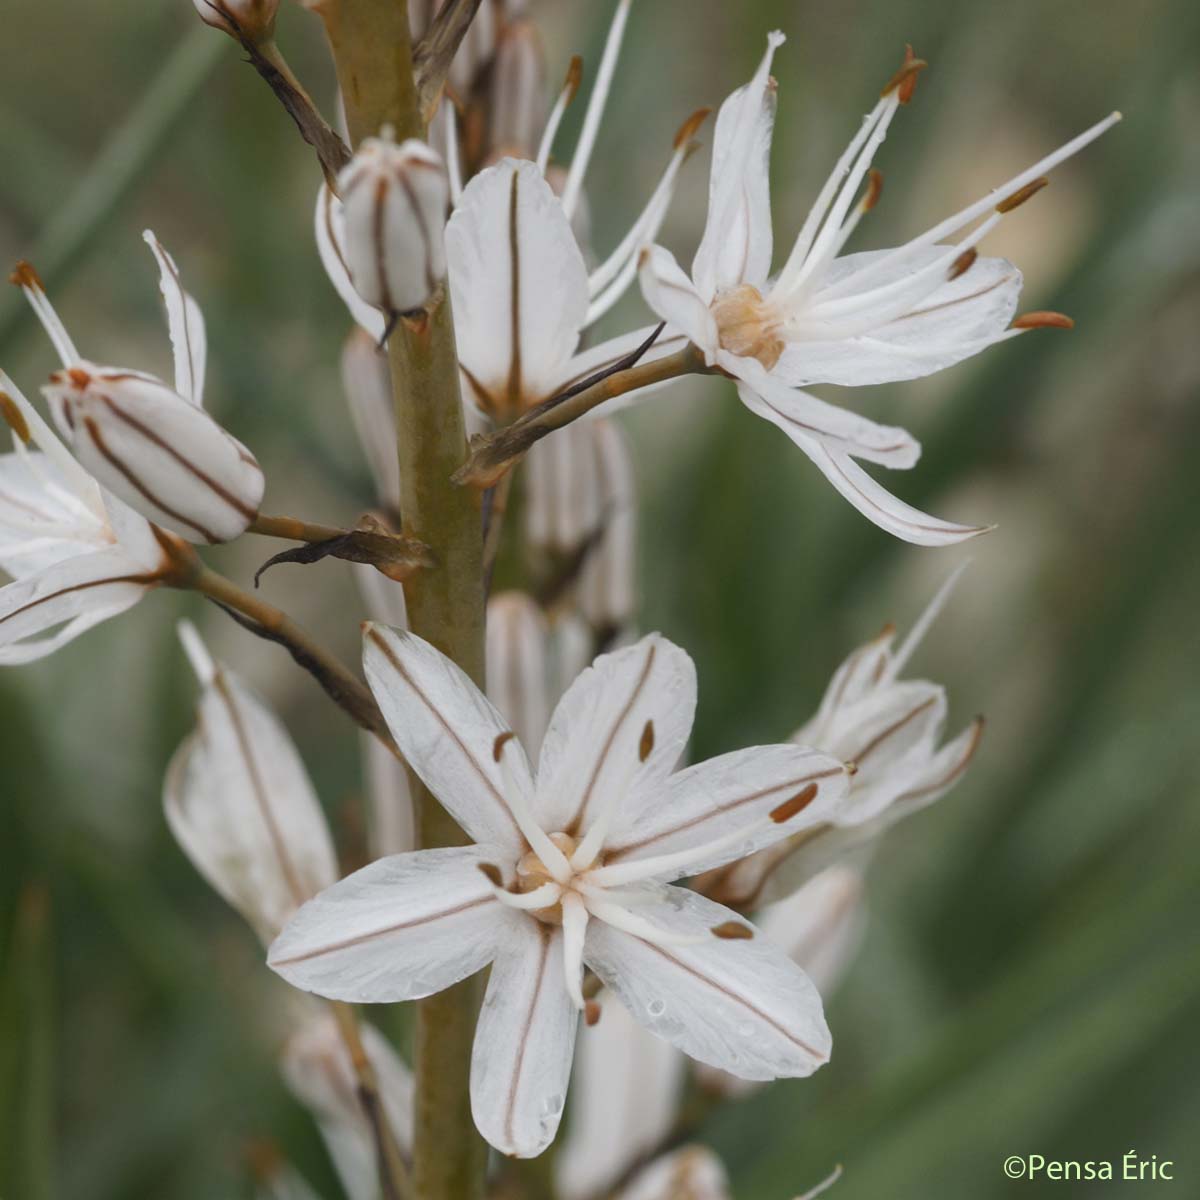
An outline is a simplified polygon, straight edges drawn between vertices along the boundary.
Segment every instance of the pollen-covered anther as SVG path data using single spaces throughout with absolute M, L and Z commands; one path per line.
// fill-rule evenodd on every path
M 27 422 L 14 401 L 7 393 L 0 391 L 0 416 L 22 443 L 28 444 L 31 440 L 31 434 Z
M 498 888 L 503 888 L 504 885 L 503 876 L 499 868 L 495 864 L 484 862 L 478 863 L 478 869 L 492 885 Z
M 952 281 L 962 276 L 974 265 L 978 257 L 978 252 L 975 247 L 970 247 L 957 257 L 952 264 L 947 274 L 947 280 Z
M 714 937 L 724 940 L 751 940 L 754 936 L 754 928 L 737 921 L 731 920 L 712 927 L 711 932 Z
M 675 136 L 673 143 L 673 147 L 678 150 L 689 144 L 712 112 L 711 107 L 702 107 L 690 115 L 680 127 Z
M 1041 176 L 1022 187 L 995 205 L 995 212 L 1002 214 L 1007 214 L 1020 206 L 1049 184 L 1049 177 Z
M 1026 330 L 1042 328 L 1073 329 L 1075 325 L 1074 319 L 1060 312 L 1052 311 L 1032 311 L 1020 315 L 1013 320 L 1010 328 L 1018 330 Z
M 817 795 L 818 788 L 816 783 L 809 783 L 798 793 L 772 810 L 769 815 L 771 820 L 778 824 L 783 824 L 799 813 L 808 806 Z
M 571 58 L 564 81 L 563 88 L 564 104 L 570 104 L 574 99 L 581 85 L 583 73 L 583 61 L 581 56 L 577 54 Z
M 869 212 L 877 205 L 883 191 L 883 173 L 877 169 L 871 168 L 869 172 L 867 188 L 860 203 L 860 207 L 863 213 Z
M 648 759 L 653 750 L 655 742 L 655 735 L 654 724 L 652 720 L 647 720 L 640 739 L 638 751 L 639 761 L 643 763 Z
M 918 75 L 929 65 L 925 60 L 916 58 L 911 45 L 906 45 L 904 59 L 901 66 L 881 91 L 881 96 L 885 97 L 896 91 L 899 104 L 908 105 L 914 93 Z
M 44 286 L 37 272 L 31 263 L 25 260 L 20 260 L 15 265 L 9 277 L 9 282 L 16 286 L 44 291 Z
M 595 1000 L 589 1000 L 585 1003 L 584 1010 L 584 1016 L 585 1024 L 589 1027 L 595 1027 L 598 1023 L 602 1014 L 602 1008 Z
M 77 367 L 72 367 L 63 371 L 55 372 L 50 378 L 55 382 L 68 382 L 79 390 L 85 390 L 92 381 L 92 376 L 84 369 Z
M 497 735 L 494 741 L 492 751 L 493 761 L 497 763 L 501 761 L 506 745 L 516 737 L 515 733 L 510 730 Z
M 711 310 L 717 325 L 721 347 L 738 356 L 755 358 L 769 371 L 776 366 L 785 348 L 785 343 L 778 333 L 778 320 L 757 289 L 749 284 L 741 284 L 720 294 L 714 302 Z

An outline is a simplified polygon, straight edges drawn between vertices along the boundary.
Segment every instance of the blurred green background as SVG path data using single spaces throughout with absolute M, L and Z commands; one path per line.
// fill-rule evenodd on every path
M 962 557 L 973 564 L 916 667 L 949 686 L 956 727 L 983 711 L 990 727 L 974 769 L 952 795 L 890 836 L 873 862 L 867 944 L 830 1007 L 836 1058 L 811 1081 L 779 1084 L 707 1125 L 746 1200 L 789 1198 L 844 1162 L 838 1200 L 1112 1195 L 1122 1184 L 1006 1183 L 1000 1165 L 1009 1154 L 1114 1160 L 1130 1149 L 1178 1161 L 1173 1195 L 1200 1195 L 1200 881 L 1196 730 L 1200 715 L 1200 8 L 1191 0 L 1024 0 L 969 6 L 936 0 L 640 0 L 589 185 L 597 244 L 609 247 L 638 209 L 682 117 L 746 79 L 771 27 L 784 28 L 774 174 L 778 240 L 794 231 L 830 164 L 910 41 L 932 65 L 879 157 L 888 185 L 857 245 L 888 245 L 921 230 L 1116 107 L 1127 117 L 988 242 L 1026 271 L 1025 308 L 1063 308 L 1079 327 L 1020 338 L 931 380 L 829 396 L 914 430 L 926 447 L 919 468 L 887 479 L 905 499 L 951 518 L 1000 524 L 963 550 L 919 550 L 889 539 L 851 511 L 779 433 L 745 413 L 726 384 L 676 389 L 631 416 L 644 498 L 644 627 L 661 629 L 695 655 L 702 687 L 695 756 L 786 736 L 813 708 L 833 666 L 888 619 L 908 623 Z M 183 1198 L 242 1195 L 246 1139 L 271 1136 L 329 1196 L 336 1192 L 313 1126 L 285 1095 L 270 1056 L 279 1000 L 251 934 L 204 886 L 168 836 L 159 807 L 162 769 L 190 723 L 192 686 L 172 626 L 186 612 L 199 617 L 216 648 L 280 706 L 335 817 L 360 795 L 356 733 L 281 656 L 184 599 L 164 593 L 46 662 L 0 675 L 0 1197 Z M 210 324 L 210 406 L 265 461 L 272 510 L 347 521 L 370 501 L 369 482 L 342 407 L 336 360 L 348 320 L 320 270 L 309 234 L 317 168 L 287 120 L 227 39 L 199 27 L 187 0 L 7 0 L 0 96 L 0 260 L 34 259 L 85 355 L 165 372 L 169 361 L 152 263 L 138 236 L 150 224 L 175 255 Z M 282 567 L 264 586 L 350 658 L 359 610 L 347 571 Z M 552 79 L 576 48 L 595 63 L 609 4 L 543 0 Z M 0 298 L 0 362 L 31 391 L 53 361 L 15 289 Z M 333 88 L 315 20 L 289 6 L 279 38 L 298 73 L 323 100 Z M 689 257 L 704 220 L 705 162 L 692 162 L 665 240 Z M 250 539 L 212 557 L 242 580 L 268 551 Z M 607 322 L 614 331 L 645 319 L 636 293 Z

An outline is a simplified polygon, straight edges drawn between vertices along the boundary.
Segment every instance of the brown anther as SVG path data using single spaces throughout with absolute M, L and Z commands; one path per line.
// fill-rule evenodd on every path
M 496 763 L 500 763 L 505 746 L 508 742 L 515 738 L 515 733 L 511 731 L 507 731 L 498 735 L 495 740 L 493 746 L 493 758 Z
M 846 774 L 850 777 L 854 777 L 858 773 L 860 768 L 856 762 L 847 762 L 843 764 Z
M 714 937 L 725 940 L 751 940 L 755 935 L 753 928 L 740 922 L 732 920 L 710 928 Z
M 877 204 L 883 191 L 883 173 L 876 168 L 869 169 L 867 189 L 860 204 L 861 210 L 865 213 L 871 211 Z
M 1038 192 L 1048 185 L 1049 179 L 1044 176 L 1029 183 L 998 203 L 995 207 L 996 213 L 1007 214 L 1023 204 Z
M 32 264 L 25 260 L 19 260 L 13 269 L 9 278 L 10 283 L 20 287 L 28 287 L 44 291 L 45 287 Z
M 23 443 L 28 444 L 31 439 L 31 434 L 26 420 L 14 401 L 7 393 L 0 391 L 0 416 Z
M 594 1027 L 599 1022 L 602 1011 L 601 1006 L 595 1000 L 589 1000 L 585 1002 L 584 1015 L 585 1024 L 589 1027 Z
M 772 821 L 778 824 L 785 823 L 809 805 L 819 792 L 816 783 L 810 783 L 798 793 L 772 810 L 769 815 Z
M 563 90 L 566 96 L 566 101 L 568 105 L 573 101 L 581 85 L 583 70 L 583 61 L 580 55 L 574 55 L 571 60 L 564 81 Z
M 904 59 L 902 65 L 880 92 L 884 98 L 896 90 L 899 103 L 905 105 L 909 103 L 915 90 L 918 74 L 929 65 L 926 61 L 915 57 L 911 45 L 906 45 Z
M 504 884 L 502 873 L 496 865 L 490 863 L 482 862 L 477 865 L 481 873 L 497 888 L 503 888 Z
M 959 255 L 952 264 L 947 275 L 947 280 L 952 281 L 962 276 L 973 266 L 978 256 L 978 252 L 975 247 L 970 247 Z
M 1011 324 L 1011 328 L 1024 330 L 1042 328 L 1074 329 L 1075 321 L 1065 314 L 1053 311 L 1033 311 L 1018 316 Z
M 653 720 L 647 720 L 640 738 L 638 750 L 639 762 L 644 763 L 652 752 L 655 744 L 655 732 Z
M 83 369 L 76 367 L 66 368 L 65 373 L 67 377 L 74 386 L 81 390 L 86 389 L 91 381 L 91 376 Z
M 896 623 L 888 621 L 881 629 L 877 637 L 876 641 L 883 641 L 894 637 L 897 631 Z
M 680 127 L 674 138 L 673 147 L 678 150 L 688 144 L 704 123 L 712 111 L 711 107 L 703 107 L 691 114 Z

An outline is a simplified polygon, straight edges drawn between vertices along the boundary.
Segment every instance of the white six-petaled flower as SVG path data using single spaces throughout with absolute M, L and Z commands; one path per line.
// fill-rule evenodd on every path
M 598 660 L 573 683 L 552 715 L 535 772 L 499 712 L 452 662 L 415 635 L 367 626 L 364 661 L 369 682 L 409 764 L 473 839 L 475 845 L 392 856 L 355 873 L 302 907 L 270 949 L 269 965 L 299 987 L 331 997 L 366 1002 L 404 1001 L 434 994 L 492 962 L 493 968 L 475 1040 L 471 1082 L 473 1115 L 484 1137 L 507 1154 L 536 1156 L 552 1141 L 563 1110 L 586 963 L 640 1022 L 691 1056 L 749 1079 L 808 1075 L 828 1058 L 830 1041 L 818 994 L 802 971 L 735 914 L 672 881 L 727 863 L 829 818 L 846 792 L 847 769 L 838 759 L 793 744 L 746 749 L 673 773 L 689 733 L 695 704 L 695 671 L 687 654 L 656 634 Z
M 1006 259 L 979 257 L 975 245 L 1041 182 L 1043 174 L 1093 141 L 1121 117 L 1115 113 L 979 200 L 895 249 L 841 254 L 853 230 L 878 199 L 881 177 L 870 166 L 900 105 L 908 100 L 920 61 L 908 57 L 848 146 L 819 194 L 782 269 L 772 277 L 773 240 L 768 163 L 777 96 L 770 63 L 784 36 L 775 32 L 754 78 L 722 104 L 715 135 L 707 224 L 688 277 L 668 251 L 655 245 L 642 255 L 641 280 L 646 301 L 676 331 L 685 332 L 711 365 L 734 377 L 745 406 L 782 430 L 817 465 L 842 495 L 877 525 L 910 542 L 932 546 L 952 543 L 985 531 L 983 527 L 957 525 L 923 514 L 892 496 L 853 460 L 861 459 L 894 468 L 910 468 L 919 457 L 920 445 L 903 429 L 883 426 L 797 389 L 813 384 L 863 385 L 911 379 L 938 371 L 1041 322 L 1012 322 L 1022 276 Z M 957 243 L 944 241 L 969 229 Z

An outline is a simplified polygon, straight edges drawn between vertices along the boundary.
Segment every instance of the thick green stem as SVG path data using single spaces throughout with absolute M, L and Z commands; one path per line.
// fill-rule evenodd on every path
M 429 546 L 437 565 L 405 581 L 410 628 L 457 662 L 479 685 L 483 683 L 484 602 L 481 519 L 474 494 L 451 483 L 451 476 L 466 460 L 466 441 L 449 296 L 442 290 L 419 320 L 401 319 L 388 342 L 397 419 L 404 532 Z M 470 1056 L 478 1004 L 478 982 L 469 981 L 418 1003 L 414 1052 L 417 1082 L 413 1173 L 416 1193 L 422 1200 L 473 1200 L 482 1195 L 485 1147 L 475 1130 L 469 1103 Z M 391 124 L 398 139 L 425 135 L 415 83 L 406 5 L 399 0 L 327 0 L 317 9 L 325 23 L 345 101 L 348 127 L 354 145 Z M 465 835 L 432 796 L 419 789 L 419 844 L 427 847 L 463 844 Z

